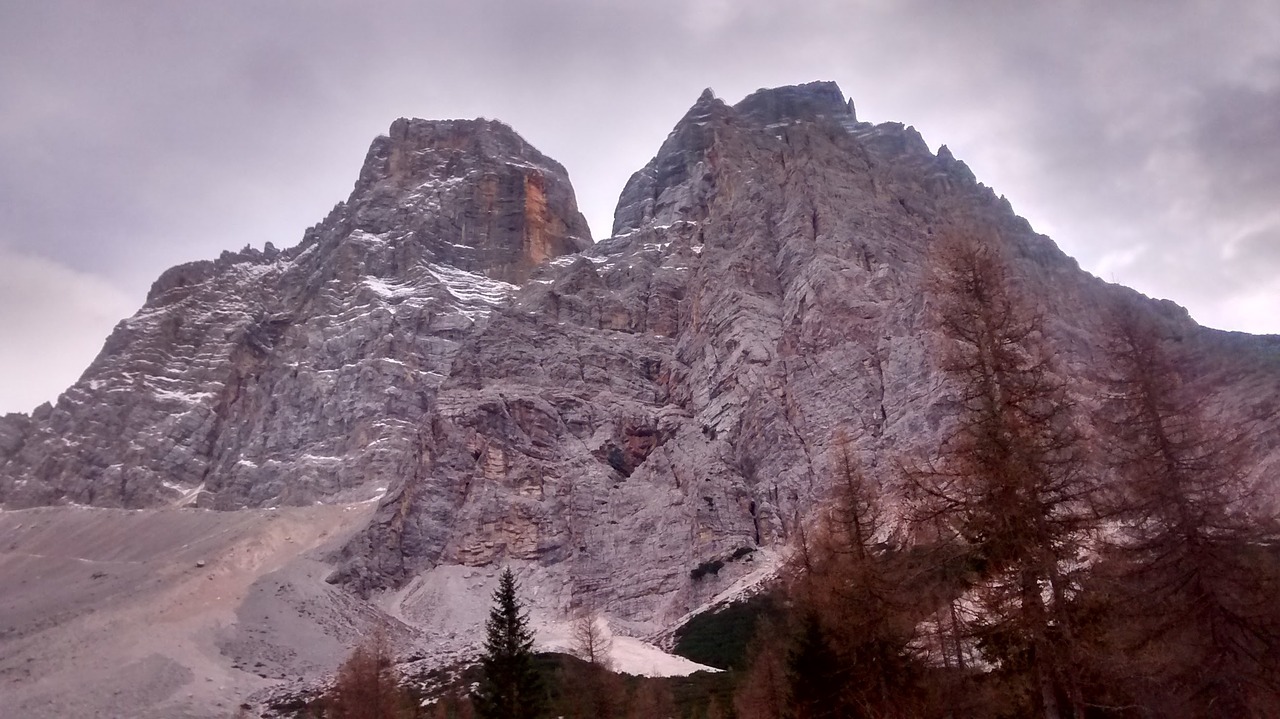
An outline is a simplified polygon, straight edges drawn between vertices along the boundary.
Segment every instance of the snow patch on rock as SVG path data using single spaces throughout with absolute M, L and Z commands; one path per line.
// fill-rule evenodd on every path
M 686 676 L 699 671 L 718 672 L 723 670 L 697 663 L 685 658 L 666 652 L 654 645 L 637 638 L 615 635 L 609 631 L 608 635 L 612 643 L 608 657 L 611 670 L 617 672 L 639 676 L 654 677 Z M 574 653 L 572 634 L 572 622 L 558 622 L 538 627 L 536 646 L 537 651 Z

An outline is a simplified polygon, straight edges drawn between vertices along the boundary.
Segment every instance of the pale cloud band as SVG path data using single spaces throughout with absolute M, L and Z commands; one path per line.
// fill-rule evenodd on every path
M 0 249 L 0 326 L 3 330 L 3 340 L 0 344 L 0 406 L 5 411 L 28 411 L 43 402 L 48 401 L 77 378 L 102 346 L 103 341 L 116 322 L 135 311 L 141 298 L 127 294 L 101 278 L 71 269 L 42 257 L 14 253 Z

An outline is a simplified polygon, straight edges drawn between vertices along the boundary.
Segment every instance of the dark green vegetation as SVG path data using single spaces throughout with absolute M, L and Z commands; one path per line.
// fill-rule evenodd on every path
M 478 690 L 473 697 L 478 716 L 484 719 L 534 719 L 542 715 L 545 699 L 540 673 L 535 670 L 533 659 L 534 634 L 528 625 L 528 616 L 518 598 L 516 581 L 510 569 L 506 569 L 500 577 L 499 586 L 494 595 L 494 605 L 486 624 L 487 635 L 481 660 L 482 676 Z
M 478 665 L 435 671 L 419 678 L 402 677 L 395 671 L 389 642 L 381 633 L 356 649 L 339 670 L 333 686 L 321 696 L 282 702 L 270 708 L 276 716 L 307 719 L 460 719 L 564 717 L 568 719 L 680 717 L 721 717 L 732 704 L 734 675 L 701 673 L 688 677 L 652 678 L 615 674 L 601 665 L 563 654 L 533 654 L 533 638 L 512 572 L 503 572 L 486 627 L 485 648 Z
M 773 594 L 761 593 L 742 601 L 696 616 L 676 631 L 674 653 L 705 665 L 723 669 L 740 669 L 745 667 L 751 642 L 764 622 L 781 620 L 784 611 Z

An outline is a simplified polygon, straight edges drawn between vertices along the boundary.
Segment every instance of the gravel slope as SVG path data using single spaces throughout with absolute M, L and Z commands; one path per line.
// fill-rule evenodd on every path
M 347 626 L 326 627 L 327 616 L 314 608 L 343 595 L 324 583 L 325 565 L 316 559 L 330 544 L 340 542 L 368 518 L 374 503 L 219 512 L 191 509 L 133 511 L 63 507 L 0 512 L 0 702 L 6 716 L 39 719 L 43 717 L 227 717 L 250 693 L 286 678 L 330 670 L 346 653 L 345 640 L 361 617 L 347 617 Z M 311 587 L 311 596 L 261 591 L 283 575 L 294 585 Z M 248 641 L 258 625 L 277 626 L 277 632 Z M 253 656 L 277 657 L 273 667 Z M 271 641 L 284 633 L 290 637 L 286 645 Z

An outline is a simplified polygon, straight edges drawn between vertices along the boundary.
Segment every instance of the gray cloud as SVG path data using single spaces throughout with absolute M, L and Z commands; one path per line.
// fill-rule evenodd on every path
M 136 300 L 123 294 L 112 285 L 94 276 L 69 270 L 64 266 L 40 257 L 11 253 L 0 249 L 0 316 L 3 321 L 4 341 L 0 343 L 0 375 L 3 379 L 3 398 L 8 410 L 28 410 L 53 397 L 49 386 L 40 380 L 41 375 L 55 376 L 68 384 L 80 375 L 102 344 L 102 340 L 117 321 L 136 308 Z
M 1260 86 L 1234 84 L 1209 87 L 1196 98 L 1192 107 L 1191 148 L 1198 163 L 1215 182 L 1209 200 L 1229 206 L 1241 205 L 1243 209 L 1274 209 L 1276 200 L 1274 189 L 1280 186 L 1280 66 L 1276 66 L 1272 77 Z
M 44 302 L 74 296 L 88 284 L 136 307 L 151 280 L 168 266 L 249 244 L 291 245 L 349 191 L 369 141 L 399 116 L 501 118 L 567 167 L 596 234 L 607 231 L 614 201 L 628 175 L 649 159 L 676 120 L 705 86 L 732 101 L 759 87 L 833 78 L 854 99 L 864 119 L 913 123 L 933 145 L 943 143 L 1090 270 L 1187 305 L 1203 323 L 1279 332 L 1275 198 L 1280 187 L 1280 8 L 1273 2 L 1062 3 L 830 1 L 784 3 L 755 0 L 657 0 L 649 3 L 555 0 L 530 4 L 495 0 L 360 3 L 334 0 L 192 2 L 45 0 L 0 7 L 0 261 L 19 256 L 45 264 Z M 0 391 L 0 409 L 28 409 L 33 396 L 53 397 L 93 355 L 86 349 L 71 370 L 47 371 L 51 332 L 97 333 L 82 344 L 97 347 L 107 326 L 80 323 L 72 301 L 60 329 L 31 327 L 11 308 L 0 308 L 0 336 L 13 348 L 4 375 L 43 389 L 31 396 Z

